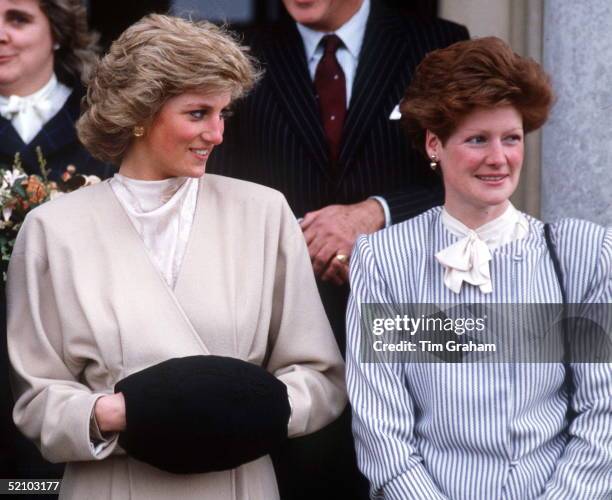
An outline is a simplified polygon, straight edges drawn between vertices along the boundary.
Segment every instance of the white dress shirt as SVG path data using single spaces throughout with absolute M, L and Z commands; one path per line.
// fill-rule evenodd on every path
M 346 91 L 346 106 L 348 110 L 352 92 L 352 88 L 365 33 L 366 25 L 370 10 L 370 0 L 364 0 L 362 5 L 352 18 L 334 32 L 329 32 L 316 31 L 297 22 L 297 28 L 302 38 L 311 79 L 314 80 L 316 68 L 324 53 L 324 48 L 320 43 L 323 37 L 328 34 L 336 34 L 343 42 L 336 52 L 336 57 L 345 75 Z
M 16 95 L 6 96 L 0 95 L 0 115 L 9 120 L 23 141 L 26 145 L 33 140 L 47 122 L 63 107 L 71 93 L 71 89 L 57 80 L 56 75 L 52 74 L 51 78 L 41 89 L 30 95 L 21 97 Z
M 370 0 L 364 0 L 358 11 L 343 25 L 334 32 L 327 32 L 317 31 L 296 22 L 297 28 L 303 41 L 306 59 L 311 79 L 314 81 L 317 66 L 323 55 L 324 49 L 320 42 L 325 35 L 335 33 L 343 42 L 336 52 L 336 57 L 345 75 L 346 93 L 346 107 L 349 108 L 355 76 L 364 39 L 367 22 L 370 12 Z M 391 216 L 389 207 L 385 199 L 380 196 L 372 196 L 371 198 L 379 202 L 383 210 L 385 218 L 385 227 L 391 226 Z

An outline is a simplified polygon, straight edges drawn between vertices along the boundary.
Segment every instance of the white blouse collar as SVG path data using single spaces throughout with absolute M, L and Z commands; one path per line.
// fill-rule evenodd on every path
M 57 80 L 53 73 L 50 80 L 41 88 L 32 94 L 23 97 L 15 95 L 5 96 L 0 95 L 0 115 L 11 121 L 14 128 L 26 144 L 30 142 L 42 128 L 64 105 L 71 93 L 71 89 Z
M 186 249 L 195 215 L 199 179 L 182 177 L 158 181 L 145 181 L 128 178 L 120 174 L 116 174 L 109 182 L 112 188 L 142 240 L 147 250 L 160 273 L 171 288 L 175 286 Z
M 185 184 L 187 177 L 175 177 L 156 181 L 133 179 L 117 173 L 113 176 L 126 190 L 132 196 L 128 197 L 124 197 L 132 209 L 137 213 L 141 214 L 153 211 L 164 206 L 175 210 L 183 195 L 186 189 L 180 190 Z
M 438 252 L 435 257 L 445 268 L 444 284 L 455 293 L 460 293 L 461 287 L 464 281 L 480 288 L 483 293 L 492 293 L 492 286 L 489 263 L 492 258 L 491 252 L 503 245 L 523 238 L 528 234 L 529 226 L 527 219 L 510 204 L 505 212 L 495 219 L 473 230 L 454 217 L 444 208 L 441 217 L 442 224 L 450 233 L 460 238 L 457 242 Z

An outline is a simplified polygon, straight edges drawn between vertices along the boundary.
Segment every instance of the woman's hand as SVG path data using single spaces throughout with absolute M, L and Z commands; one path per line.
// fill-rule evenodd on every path
M 126 413 L 125 400 L 122 393 L 118 393 L 111 395 L 103 396 L 97 400 L 94 409 L 96 421 L 101 432 L 118 432 L 126 430 Z

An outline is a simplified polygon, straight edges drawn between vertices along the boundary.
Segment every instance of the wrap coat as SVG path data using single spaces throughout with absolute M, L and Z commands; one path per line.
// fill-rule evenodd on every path
M 116 382 L 130 374 L 170 358 L 201 354 L 231 356 L 263 366 L 287 385 L 292 411 L 288 432 L 290 437 L 312 433 L 338 416 L 346 402 L 343 375 L 343 363 L 318 296 L 303 236 L 281 193 L 247 182 L 206 174 L 200 181 L 197 205 L 189 241 L 175 288 L 170 289 L 152 262 L 138 234 L 106 181 L 64 196 L 31 211 L 20 232 L 10 264 L 8 288 L 8 339 L 16 397 L 13 419 L 24 434 L 37 443 L 46 459 L 67 462 L 60 498 L 97 499 L 278 499 L 277 485 L 268 455 L 233 470 L 205 474 L 173 475 L 128 457 L 114 438 L 100 451 L 92 447 L 89 431 L 90 417 L 97 397 L 112 392 Z

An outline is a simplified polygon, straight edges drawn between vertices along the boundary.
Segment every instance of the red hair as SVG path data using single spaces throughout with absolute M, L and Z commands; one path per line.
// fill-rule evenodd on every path
M 407 134 L 415 147 L 425 153 L 425 131 L 430 130 L 444 143 L 464 118 L 476 108 L 492 108 L 498 106 L 511 105 L 521 114 L 525 133 L 538 129 L 546 122 L 553 100 L 553 93 L 549 78 L 538 63 L 532 59 L 519 56 L 504 42 L 495 36 L 458 42 L 446 48 L 430 52 L 418 66 L 414 77 L 406 92 L 401 105 L 402 121 Z

